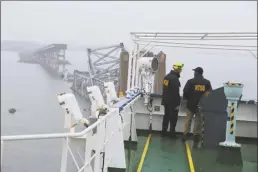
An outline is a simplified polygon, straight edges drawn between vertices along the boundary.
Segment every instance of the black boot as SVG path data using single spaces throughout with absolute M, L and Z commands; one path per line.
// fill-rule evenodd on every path
M 200 140 L 200 135 L 194 135 L 194 141 L 193 148 L 197 148 Z
M 174 131 L 170 131 L 169 135 L 171 139 L 172 138 L 175 139 L 176 137 L 176 132 Z
M 187 134 L 183 134 L 182 139 L 182 140 L 184 143 L 187 139 Z
M 164 137 L 168 135 L 166 131 L 162 131 L 161 134 L 162 137 Z

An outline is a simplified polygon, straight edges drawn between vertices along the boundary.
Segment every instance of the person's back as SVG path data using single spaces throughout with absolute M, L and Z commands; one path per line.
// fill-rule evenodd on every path
M 194 145 L 196 146 L 200 138 L 199 139 L 201 132 L 201 127 L 202 121 L 200 112 L 198 108 L 198 105 L 201 98 L 205 92 L 212 90 L 211 84 L 209 80 L 205 79 L 203 76 L 203 69 L 200 67 L 198 67 L 192 70 L 196 71 L 194 73 L 194 78 L 188 80 L 183 90 L 183 98 L 188 101 L 187 102 L 187 113 L 185 122 L 185 126 L 183 140 L 186 140 L 188 132 L 189 133 L 190 132 L 192 119 L 195 114 L 194 130 L 193 132 L 194 134 Z
M 179 63 L 177 63 L 173 65 L 173 70 L 169 71 L 171 72 L 165 76 L 163 82 L 163 87 L 162 100 L 161 104 L 164 106 L 165 112 L 164 117 L 163 115 L 162 130 L 162 134 L 163 136 L 167 135 L 167 131 L 169 123 L 170 123 L 170 136 L 175 138 L 176 134 L 175 130 L 178 117 L 178 108 L 180 104 L 180 93 L 179 95 L 180 83 L 179 79 L 183 66 L 183 64 Z
M 198 104 L 202 96 L 206 91 L 211 89 L 211 85 L 209 80 L 205 79 L 202 75 L 198 75 L 193 78 L 189 80 L 188 79 L 188 84 L 191 85 L 191 91 L 188 92 L 187 104 L 187 108 L 192 112 L 195 113 L 197 109 Z
M 164 77 L 163 84 L 162 101 L 161 105 L 168 105 L 172 107 L 172 108 L 176 108 L 180 103 L 179 86 L 180 88 L 179 74 L 172 70 Z

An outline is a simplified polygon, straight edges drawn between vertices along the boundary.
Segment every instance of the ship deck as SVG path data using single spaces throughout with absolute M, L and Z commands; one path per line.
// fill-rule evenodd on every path
M 166 138 L 160 137 L 160 133 L 152 133 L 152 137 L 148 149 L 142 168 L 141 172 L 193 172 L 190 168 L 185 143 L 181 141 L 180 135 L 177 139 Z M 231 171 L 238 172 L 257 172 L 257 141 L 253 140 L 248 140 L 238 139 L 237 142 L 241 144 L 241 149 L 243 162 L 243 166 L 237 166 L 223 165 L 216 162 L 217 154 L 218 153 L 217 149 L 210 149 L 192 148 L 192 140 L 186 141 L 189 145 L 190 151 L 195 172 L 227 172 Z M 126 149 L 127 171 L 125 172 L 136 172 L 139 165 L 140 160 L 142 156 L 144 148 L 148 135 L 138 133 L 138 142 L 137 149 Z

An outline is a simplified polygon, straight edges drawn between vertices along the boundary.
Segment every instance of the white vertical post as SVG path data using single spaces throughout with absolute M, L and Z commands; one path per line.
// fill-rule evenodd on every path
M 135 71 L 136 61 L 137 57 L 136 59 L 137 47 L 135 43 L 135 46 L 134 53 L 132 57 L 133 58 L 131 58 L 133 62 L 132 69 L 132 76 L 131 83 L 132 81 L 131 86 L 132 87 L 134 88 L 135 86 Z
M 113 168 L 122 169 L 126 169 L 125 149 L 124 148 L 123 129 L 121 117 L 119 114 L 119 108 L 116 108 L 112 109 L 112 115 L 107 121 L 106 137 L 108 140 L 108 142 L 105 148 L 106 157 L 105 159 L 106 161 L 105 168 L 109 167 Z
M 62 150 L 61 165 L 61 172 L 66 172 L 67 170 L 67 164 L 68 150 L 69 138 L 67 137 L 68 138 L 63 138 Z M 65 131 L 66 130 L 70 129 L 71 125 L 72 116 L 70 115 L 65 114 L 64 127 Z M 70 132 L 73 130 L 69 130 Z
M 85 141 L 85 149 L 84 164 L 84 172 L 93 172 L 90 162 L 89 162 L 91 158 L 91 154 L 93 149 L 95 139 L 94 141 L 94 138 L 93 133 L 89 133 L 87 136 L 87 139 Z M 86 165 L 87 164 L 89 165 Z
M 125 141 L 129 141 L 129 138 L 131 134 L 131 141 L 137 141 L 137 137 L 136 128 L 135 120 L 134 116 L 135 114 L 133 106 L 134 106 L 132 103 L 131 105 L 125 108 L 121 115 L 123 116 L 124 125 L 123 132 L 123 136 Z M 132 112 L 131 110 L 132 107 Z
M 105 122 L 107 121 L 104 121 L 97 126 L 96 141 L 94 145 L 95 149 L 95 155 L 96 153 L 94 164 L 94 172 L 101 172 L 102 166 L 101 168 L 102 160 L 101 162 L 103 154 L 101 156 L 100 152 L 104 152 L 105 150 L 103 148 L 105 137 Z M 99 119 L 103 118 L 104 117 L 99 117 Z
M 138 142 L 138 140 L 136 130 L 135 115 L 135 113 L 134 104 L 131 105 L 132 111 L 131 113 L 132 117 L 130 121 L 131 123 L 131 127 L 132 137 L 131 135 L 132 141 Z
M 2 168 L 3 156 L 3 152 L 4 148 L 3 150 L 4 144 L 4 143 L 5 142 L 1 141 L 1 166 Z
M 228 107 L 227 111 L 228 115 L 228 118 L 226 126 L 226 138 L 224 142 L 219 143 L 220 146 L 233 147 L 241 147 L 241 145 L 236 143 L 235 141 L 236 121 L 237 105 L 238 101 L 242 94 L 243 90 L 243 84 L 239 83 L 233 83 L 227 82 L 229 83 L 224 83 L 224 91 L 226 98 L 228 101 Z
M 135 76 L 135 82 L 134 80 L 135 84 L 134 82 L 135 87 L 138 87 L 138 60 L 140 51 L 139 50 L 139 44 L 137 44 L 137 52 L 138 52 L 136 56 L 135 57 L 135 70 L 134 68 Z
M 123 137 L 124 141 L 128 141 L 129 140 L 130 132 L 130 113 L 128 109 L 128 108 L 129 107 L 125 108 L 124 109 L 121 113 L 120 111 L 122 118 L 123 116 Z
M 68 138 L 64 138 L 63 141 L 62 151 L 61 166 L 61 172 L 66 172 L 67 168 L 67 163 L 68 149 Z

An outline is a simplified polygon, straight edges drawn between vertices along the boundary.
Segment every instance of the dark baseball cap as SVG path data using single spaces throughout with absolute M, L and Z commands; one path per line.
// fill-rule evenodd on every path
M 201 67 L 197 67 L 194 69 L 192 70 L 200 74 L 203 74 L 203 69 Z

